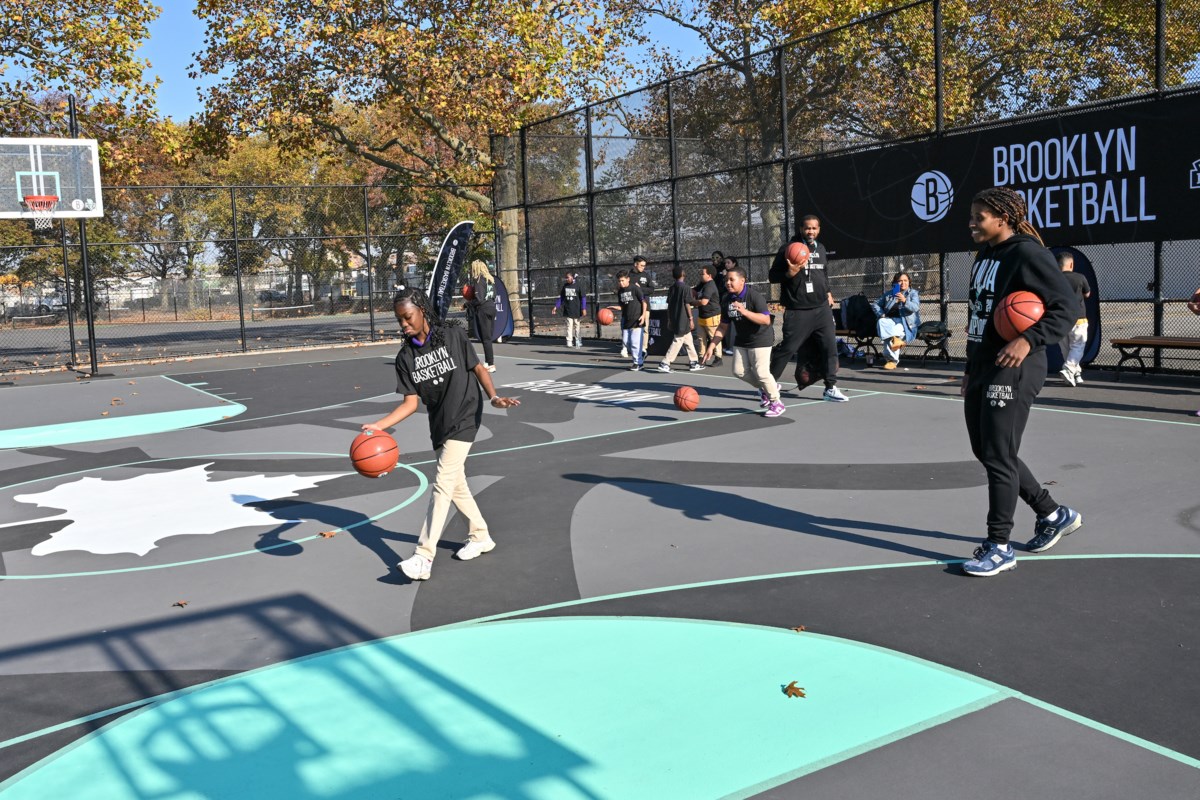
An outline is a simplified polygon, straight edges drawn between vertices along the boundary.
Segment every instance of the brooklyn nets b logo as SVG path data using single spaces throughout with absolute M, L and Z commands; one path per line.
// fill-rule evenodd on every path
M 939 171 L 927 171 L 919 176 L 912 187 L 910 199 L 914 212 L 919 218 L 928 222 L 936 222 L 946 216 L 952 204 L 954 193 L 952 184 L 947 176 Z

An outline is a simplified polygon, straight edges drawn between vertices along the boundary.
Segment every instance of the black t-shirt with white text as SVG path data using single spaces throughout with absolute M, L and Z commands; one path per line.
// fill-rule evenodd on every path
M 644 294 L 639 287 L 631 283 L 630 285 L 624 288 L 618 288 L 618 301 L 622 309 L 622 329 L 629 329 L 641 327 L 640 321 L 643 311 Z
M 479 362 L 464 330 L 456 325 L 443 327 L 443 343 L 435 347 L 429 340 L 418 346 L 412 339 L 402 347 L 396 356 L 397 392 L 405 396 L 416 395 L 427 410 L 433 449 L 439 449 L 447 440 L 474 441 L 482 418 L 482 394 L 473 369 Z
M 709 303 L 697 307 L 699 319 L 710 319 L 721 315 L 720 293 L 714 281 L 710 280 L 700 283 L 695 287 L 696 299 L 707 299 Z
M 722 324 L 730 324 L 735 333 L 734 342 L 735 347 L 752 348 L 772 347 L 774 340 L 772 324 L 760 325 L 747 319 L 731 307 L 734 302 L 742 302 L 748 311 L 769 315 L 768 305 L 765 297 L 756 289 L 748 284 L 744 284 L 741 294 L 727 293 L 722 302 Z
M 567 284 L 565 282 L 561 288 L 559 302 L 564 318 L 577 319 L 581 318 L 583 308 L 582 301 L 583 295 L 578 283 Z

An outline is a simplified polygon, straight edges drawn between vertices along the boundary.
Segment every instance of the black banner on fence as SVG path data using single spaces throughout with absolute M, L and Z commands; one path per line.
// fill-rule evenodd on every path
M 498 340 L 505 337 L 512 337 L 514 330 L 514 321 L 508 291 L 498 274 L 495 279 L 495 304 L 496 312 L 493 335 L 493 340 Z
M 448 233 L 443 243 L 434 269 L 432 273 L 427 294 L 437 315 L 444 319 L 450 310 L 457 279 L 467 255 L 468 244 L 473 230 L 474 221 L 464 221 L 455 225 Z
M 983 187 L 1009 186 L 1026 196 L 1030 220 L 1049 245 L 1069 246 L 1196 238 L 1195 208 L 1200 207 L 1200 141 L 1194 134 L 1200 127 L 1200 95 L 1192 94 L 1136 103 L 847 154 L 798 162 L 792 167 L 797 225 L 804 215 L 814 214 L 821 219 L 823 239 L 843 258 L 965 251 L 973 249 L 967 226 L 971 197 Z

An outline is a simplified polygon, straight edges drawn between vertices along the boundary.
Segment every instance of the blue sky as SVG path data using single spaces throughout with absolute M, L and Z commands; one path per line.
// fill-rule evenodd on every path
M 188 67 L 192 62 L 194 54 L 202 48 L 204 39 L 204 25 L 194 16 L 195 0 L 156 0 L 163 12 L 150 27 L 150 36 L 139 51 L 139 56 L 148 59 L 151 63 L 149 74 L 157 75 L 162 81 L 158 94 L 158 107 L 161 114 L 181 123 L 200 111 L 201 106 L 197 94 L 197 83 L 188 77 Z M 679 29 L 664 24 L 655 39 L 661 42 L 677 38 L 679 47 L 690 47 L 692 52 L 699 52 L 699 47 L 692 37 L 682 35 Z

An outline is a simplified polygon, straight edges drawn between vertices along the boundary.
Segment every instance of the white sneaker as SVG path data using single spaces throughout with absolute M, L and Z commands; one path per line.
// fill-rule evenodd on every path
M 398 568 L 411 580 L 415 581 L 428 580 L 431 574 L 432 561 L 425 557 L 415 553 L 412 557 L 399 563 Z
M 656 368 L 657 371 L 661 373 L 670 373 L 672 370 L 668 364 L 664 363 L 660 363 Z
M 473 559 L 483 554 L 491 551 L 496 547 L 496 543 L 489 537 L 479 541 L 470 541 L 462 547 L 456 553 L 456 558 L 464 561 Z
M 702 371 L 706 369 L 706 367 L 698 362 L 692 362 L 689 366 L 689 371 L 695 372 Z
M 1072 386 L 1076 386 L 1076 376 L 1069 368 L 1065 367 L 1060 370 L 1060 375 L 1066 382 Z
M 575 344 L 575 348 L 580 349 L 584 346 L 583 345 L 581 340 L 577 340 Z
M 622 348 L 620 354 L 620 356 L 624 358 L 628 358 L 629 356 L 629 352 L 627 348 L 623 347 Z
M 840 391 L 836 385 L 826 388 L 823 394 L 823 399 L 827 401 L 836 402 L 848 402 L 849 398 Z
M 1076 384 L 1079 385 L 1084 383 L 1081 370 L 1077 370 L 1074 372 L 1074 376 Z

